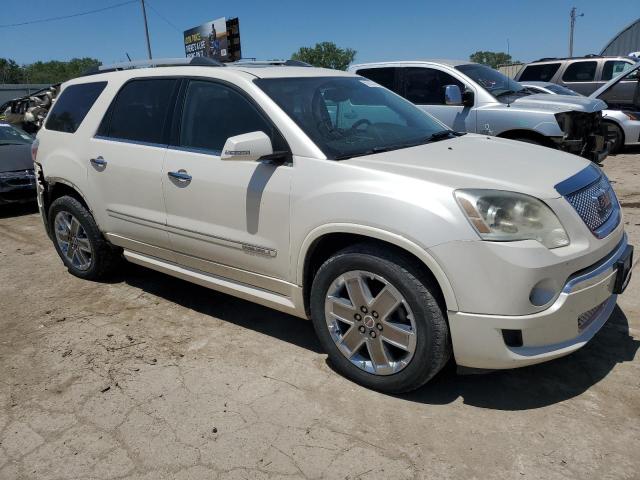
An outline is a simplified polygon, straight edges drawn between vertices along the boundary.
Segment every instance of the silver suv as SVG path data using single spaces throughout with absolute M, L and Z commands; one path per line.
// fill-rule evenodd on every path
M 346 72 L 303 67 L 235 65 L 227 66 L 196 59 L 185 65 L 135 69 L 128 65 L 66 82 L 33 146 L 39 207 L 52 242 L 70 274 L 98 280 L 125 260 L 310 320 L 336 370 L 369 387 L 393 393 L 417 388 L 435 375 L 453 355 L 459 366 L 491 369 L 524 366 L 563 356 L 583 346 L 608 319 L 630 276 L 632 247 L 628 245 L 617 197 L 602 170 L 580 157 L 500 138 L 455 133 L 396 94 L 370 81 Z
M 635 60 L 629 57 L 592 56 L 583 57 L 563 58 L 544 58 L 526 65 L 515 75 L 515 80 L 521 82 L 538 81 L 551 82 L 568 88 L 583 95 L 588 96 L 617 75 L 630 68 L 635 64 Z
M 606 104 L 602 101 L 579 97 L 539 95 L 535 94 L 501 73 L 486 66 L 465 61 L 445 60 L 426 60 L 425 61 L 385 62 L 350 66 L 350 70 L 396 92 L 456 131 L 472 132 L 502 137 L 550 147 L 577 154 L 600 163 L 609 153 L 601 120 Z

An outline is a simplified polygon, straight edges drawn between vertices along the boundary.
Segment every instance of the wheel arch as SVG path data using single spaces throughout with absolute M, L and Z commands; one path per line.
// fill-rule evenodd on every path
M 63 196 L 67 195 L 72 197 L 79 201 L 89 212 L 92 212 L 91 208 L 86 200 L 85 196 L 77 186 L 66 180 L 54 177 L 46 179 L 46 186 L 44 202 L 44 214 L 48 216 L 49 209 L 54 200 Z
M 319 227 L 309 233 L 303 242 L 297 264 L 296 279 L 297 285 L 302 285 L 305 311 L 309 314 L 309 295 L 313 278 L 315 273 L 322 263 L 334 253 L 350 245 L 361 243 L 371 243 L 392 248 L 418 261 L 421 269 L 430 277 L 439 288 L 443 300 L 448 310 L 458 311 L 458 306 L 453 289 L 445 273 L 435 259 L 423 248 L 405 237 L 373 227 L 350 224 L 338 224 Z

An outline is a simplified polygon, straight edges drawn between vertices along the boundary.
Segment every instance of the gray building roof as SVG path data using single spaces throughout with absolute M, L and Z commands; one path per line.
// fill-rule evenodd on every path
M 39 90 L 50 87 L 50 84 L 0 84 L 0 105 L 10 100 L 24 96 L 28 94 L 32 94 Z
M 640 19 L 638 19 L 627 26 L 614 36 L 602 50 L 601 55 L 613 56 L 614 55 L 620 55 L 625 56 L 632 52 L 640 51 Z

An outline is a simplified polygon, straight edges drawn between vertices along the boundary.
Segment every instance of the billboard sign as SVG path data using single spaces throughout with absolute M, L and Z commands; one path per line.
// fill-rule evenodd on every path
M 184 31 L 184 44 L 186 57 L 191 57 L 202 56 L 212 58 L 221 61 L 229 61 L 227 22 L 225 16 L 203 24 L 197 27 Z

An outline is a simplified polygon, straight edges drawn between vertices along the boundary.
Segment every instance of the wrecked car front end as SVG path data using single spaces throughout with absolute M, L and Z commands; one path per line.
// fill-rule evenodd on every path
M 602 110 L 594 112 L 581 112 L 575 111 L 565 112 L 554 114 L 560 128 L 564 134 L 560 137 L 550 137 L 558 149 L 584 157 L 598 163 L 602 162 L 609 152 L 609 147 L 606 137 L 606 131 L 602 122 Z

